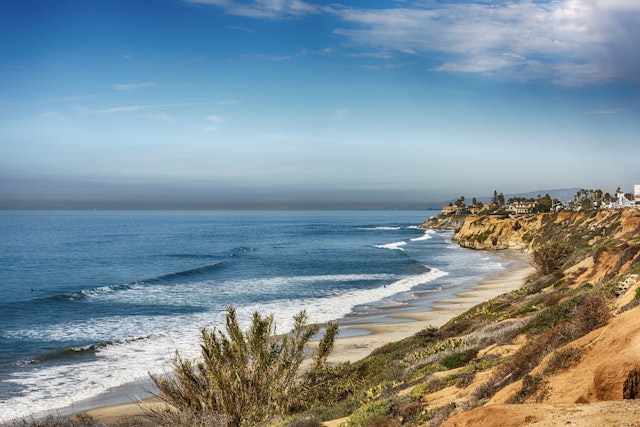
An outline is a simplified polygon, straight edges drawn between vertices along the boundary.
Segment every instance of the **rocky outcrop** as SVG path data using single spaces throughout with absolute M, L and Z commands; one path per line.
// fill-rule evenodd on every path
M 437 215 L 430 218 L 419 226 L 420 228 L 440 230 L 451 230 L 456 231 L 460 229 L 465 222 L 466 216 L 464 215 Z

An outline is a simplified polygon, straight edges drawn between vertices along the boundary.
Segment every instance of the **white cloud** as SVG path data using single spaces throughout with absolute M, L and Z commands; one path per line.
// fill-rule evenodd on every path
M 208 121 L 216 124 L 220 124 L 226 121 L 227 120 L 223 117 L 218 115 L 210 115 L 206 117 L 207 122 Z
M 300 17 L 318 13 L 322 10 L 321 6 L 298 0 L 256 0 L 245 2 L 230 0 L 183 0 L 189 3 L 215 6 L 221 8 L 228 14 L 258 19 L 277 19 L 295 17 Z
M 139 111 L 144 109 L 153 108 L 153 105 L 129 105 L 125 106 L 121 106 L 108 108 L 100 110 L 92 111 L 95 113 L 107 113 L 128 112 Z
M 155 86 L 156 84 L 153 82 L 140 82 L 138 83 L 130 83 L 116 84 L 113 86 L 115 90 L 122 91 L 127 91 L 141 89 Z
M 205 117 L 205 120 L 211 123 L 204 128 L 204 132 L 208 133 L 217 131 L 219 129 L 219 125 L 227 121 L 228 120 L 224 117 L 219 115 L 212 114 Z
M 427 57 L 436 52 L 442 60 L 433 69 L 450 72 L 480 73 L 489 76 L 519 80 L 547 79 L 561 85 L 575 85 L 603 81 L 637 79 L 640 62 L 640 3 L 636 0 L 554 0 L 544 3 L 531 0 L 521 0 L 507 3 L 442 3 L 426 2 L 410 4 L 403 8 L 383 9 L 344 9 L 336 11 L 346 25 L 333 31 L 360 46 L 375 47 L 386 53 L 395 51 Z
M 155 120 L 170 122 L 176 122 L 176 119 L 168 114 L 166 113 L 161 113 L 163 112 L 160 113 L 150 114 L 146 116 L 147 118 Z
M 322 13 L 337 17 L 343 24 L 332 32 L 349 40 L 354 53 L 345 56 L 365 55 L 387 57 L 386 62 L 405 62 L 398 57 L 409 54 L 417 61 L 423 60 L 433 70 L 444 72 L 477 73 L 494 78 L 525 81 L 539 79 L 570 86 L 602 82 L 640 80 L 640 0 L 514 0 L 510 1 L 462 0 L 409 0 L 390 2 L 391 7 L 371 9 L 333 5 L 327 6 L 318 1 L 284 0 L 182 0 L 186 2 L 222 8 L 226 13 L 257 19 L 297 18 Z M 291 56 L 256 55 L 250 59 L 289 60 Z M 390 67 L 383 64 L 366 64 L 360 66 L 378 70 Z M 300 55 L 317 54 L 321 52 L 302 49 Z M 327 48 L 321 54 L 333 54 L 333 49 Z
M 248 28 L 235 25 L 227 27 L 234 30 L 243 31 L 241 32 L 255 33 L 255 30 Z
M 89 109 L 82 107 L 77 107 L 80 111 L 88 113 L 102 113 L 106 114 L 110 113 L 127 112 L 133 112 L 150 109 L 173 108 L 185 107 L 199 105 L 206 105 L 210 103 L 178 103 L 176 104 L 143 104 L 129 105 L 113 107 L 102 109 L 95 110 Z
M 221 100 L 217 102 L 216 101 L 216 105 L 221 106 L 225 106 L 236 105 L 242 103 L 242 101 L 240 100 Z

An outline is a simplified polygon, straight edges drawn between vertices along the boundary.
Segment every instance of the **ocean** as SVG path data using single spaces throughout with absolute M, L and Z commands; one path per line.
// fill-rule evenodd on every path
M 242 324 L 247 325 L 253 311 L 275 315 L 279 333 L 288 331 L 293 315 L 305 308 L 313 322 L 336 320 L 347 325 L 354 315 L 381 312 L 382 307 L 408 305 L 420 295 L 437 295 L 471 286 L 487 275 L 503 271 L 507 264 L 498 254 L 462 249 L 451 241 L 452 232 L 420 229 L 416 226 L 437 211 L 377 211 L 0 211 L 0 423 L 34 414 L 34 410 L 57 411 L 125 384 L 148 383 L 148 374 L 168 372 L 177 349 L 185 358 L 198 355 L 200 328 L 222 327 L 227 306 L 235 306 Z

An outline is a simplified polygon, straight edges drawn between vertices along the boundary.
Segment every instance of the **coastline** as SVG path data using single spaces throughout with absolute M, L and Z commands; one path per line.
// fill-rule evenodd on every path
M 330 363 L 354 362 L 367 356 L 376 349 L 388 343 L 399 341 L 415 334 L 428 327 L 440 327 L 453 318 L 476 305 L 507 292 L 520 288 L 526 279 L 534 270 L 526 253 L 520 250 L 509 249 L 499 251 L 502 258 L 509 261 L 504 271 L 485 276 L 476 283 L 461 290 L 453 288 L 434 293 L 420 294 L 405 305 L 388 307 L 377 313 L 351 315 L 341 321 L 339 334 L 335 342 L 334 350 L 329 359 Z M 102 423 L 113 423 L 126 418 L 140 416 L 144 409 L 156 404 L 153 398 L 147 398 L 140 402 L 132 398 L 130 403 L 100 404 L 98 398 L 86 404 L 93 409 L 71 408 L 71 413 L 85 413 Z M 101 400 L 107 402 L 104 395 Z

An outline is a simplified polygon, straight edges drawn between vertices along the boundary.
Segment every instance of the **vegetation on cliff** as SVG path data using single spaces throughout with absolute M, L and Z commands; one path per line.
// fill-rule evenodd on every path
M 567 372 L 589 354 L 585 348 L 572 344 L 605 326 L 613 316 L 635 308 L 640 300 L 637 281 L 640 270 L 640 212 L 632 210 L 569 212 L 539 214 L 527 219 L 517 218 L 485 217 L 480 224 L 474 224 L 477 218 L 467 216 L 454 237 L 459 241 L 485 242 L 479 248 L 519 247 L 531 253 L 538 271 L 519 290 L 508 293 L 481 304 L 455 318 L 439 329 L 428 328 L 413 337 L 382 347 L 363 360 L 341 367 L 339 384 L 345 398 L 334 404 L 316 407 L 304 415 L 320 422 L 346 416 L 343 426 L 436 426 L 455 415 L 451 423 L 468 411 L 495 403 L 517 403 L 544 401 L 545 393 L 552 385 L 551 378 Z M 622 400 L 624 387 L 626 395 L 637 395 L 633 389 L 640 360 L 640 353 L 627 361 L 632 368 L 621 370 L 612 385 Z M 586 388 L 576 393 L 576 401 L 595 401 Z
M 482 248 L 495 249 L 498 243 L 505 247 L 521 247 L 531 253 L 538 270 L 519 290 L 505 294 L 479 305 L 454 319 L 438 330 L 428 329 L 413 337 L 380 348 L 367 358 L 344 368 L 343 380 L 352 385 L 348 397 L 339 404 L 315 409 L 307 414 L 323 420 L 354 414 L 343 423 L 347 426 L 439 425 L 452 416 L 496 402 L 515 404 L 526 402 L 545 401 L 545 392 L 551 385 L 551 378 L 568 371 L 586 357 L 587 349 L 572 344 L 607 324 L 611 317 L 635 308 L 640 298 L 637 281 L 640 270 L 640 212 L 631 210 L 550 213 L 536 215 L 526 220 L 519 218 L 486 217 L 481 224 L 472 224 L 477 218 L 467 217 L 454 238 L 459 241 L 485 242 Z M 626 373 L 623 369 L 613 383 L 621 400 L 625 386 L 627 395 L 634 395 L 634 380 L 627 380 L 636 370 L 630 368 Z M 586 389 L 576 393 L 576 401 L 594 401 Z M 640 354 L 628 361 L 631 366 L 640 365 Z

